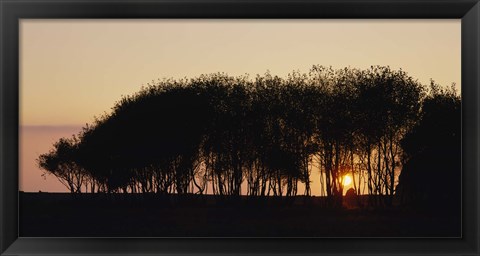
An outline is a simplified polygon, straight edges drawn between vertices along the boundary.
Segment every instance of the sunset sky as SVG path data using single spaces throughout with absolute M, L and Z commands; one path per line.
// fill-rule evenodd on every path
M 262 74 L 269 70 L 272 74 L 284 77 L 293 70 L 307 72 L 312 65 L 317 64 L 339 68 L 347 67 L 366 68 L 372 65 L 388 65 L 394 69 L 401 68 L 425 85 L 432 78 L 439 84 L 448 86 L 454 81 L 459 91 L 461 87 L 461 24 L 460 20 L 135 20 L 27 20 L 20 21 L 20 132 L 20 191 L 62 191 L 63 187 L 51 176 L 44 180 L 34 162 L 38 155 L 47 152 L 58 138 L 78 132 L 82 126 L 93 121 L 94 117 L 108 111 L 121 96 L 131 94 L 150 81 L 163 78 L 194 77 L 204 73 L 223 72 L 231 75 Z M 314 179 L 312 192 L 318 194 Z

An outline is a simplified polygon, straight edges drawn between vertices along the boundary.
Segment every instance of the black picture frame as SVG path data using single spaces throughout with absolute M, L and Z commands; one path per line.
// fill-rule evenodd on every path
M 0 206 L 0 254 L 5 255 L 62 255 L 66 254 L 87 255 L 149 255 L 153 254 L 244 255 L 284 254 L 289 255 L 307 254 L 324 255 L 369 255 L 373 254 L 388 255 L 480 255 L 479 234 L 479 149 L 480 53 L 480 3 L 476 0 L 283 0 L 119 0 L 0 0 L 0 54 L 1 58 L 0 67 Z M 84 19 L 131 18 L 294 18 L 386 18 L 461 19 L 462 61 L 462 190 L 462 238 L 299 238 L 295 239 L 281 238 L 262 239 L 232 238 L 18 238 L 18 135 L 19 113 L 19 20 L 24 18 L 80 18 Z

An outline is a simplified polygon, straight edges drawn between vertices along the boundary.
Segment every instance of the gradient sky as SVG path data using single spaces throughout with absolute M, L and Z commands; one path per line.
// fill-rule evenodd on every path
M 401 68 L 425 85 L 432 78 L 441 85 L 449 85 L 455 81 L 460 92 L 461 68 L 460 20 L 223 20 L 43 20 L 23 19 L 20 23 L 20 126 L 43 126 L 80 127 L 93 121 L 93 117 L 109 111 L 116 101 L 122 96 L 138 91 L 142 85 L 160 78 L 171 78 L 193 77 L 204 73 L 225 72 L 231 75 L 262 74 L 269 70 L 272 74 L 284 77 L 293 70 L 307 72 L 312 65 L 317 64 L 339 68 L 347 67 L 366 68 L 372 65 L 388 65 L 395 69 Z M 37 177 L 42 172 L 35 168 L 34 160 L 57 139 L 67 135 L 65 131 L 73 132 L 68 128 L 56 133 L 53 127 L 47 138 L 40 140 L 34 132 L 28 135 L 20 128 L 21 145 L 20 154 L 20 190 L 38 191 L 40 187 L 48 190 L 50 182 L 56 182 L 53 177 L 46 180 Z

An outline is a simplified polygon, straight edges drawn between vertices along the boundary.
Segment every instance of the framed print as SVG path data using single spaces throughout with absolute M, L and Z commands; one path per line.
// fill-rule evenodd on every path
M 0 108 L 1 255 L 50 254 L 305 254 L 478 255 L 478 146 L 479 24 L 480 6 L 478 1 L 291 1 L 90 1 L 21 1 L 1 0 L 1 67 Z

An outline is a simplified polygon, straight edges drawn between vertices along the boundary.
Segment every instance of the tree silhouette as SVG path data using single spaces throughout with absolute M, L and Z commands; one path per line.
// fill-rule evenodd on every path
M 154 81 L 132 95 L 122 97 L 108 113 L 96 118 L 93 124 L 87 124 L 80 133 L 69 139 L 61 138 L 51 151 L 39 157 L 38 162 L 41 168 L 55 176 L 73 192 L 85 191 L 114 193 L 201 194 L 207 193 L 224 196 L 297 196 L 301 184 L 307 197 L 311 195 L 312 172 L 320 172 L 320 192 L 328 198 L 329 206 L 342 207 L 344 175 L 352 175 L 355 194 L 360 195 L 366 189 L 372 206 L 391 205 L 395 194 L 399 175 L 403 165 L 402 183 L 397 187 L 419 197 L 429 187 L 420 183 L 428 172 L 417 169 L 444 170 L 431 163 L 434 156 L 445 156 L 452 168 L 459 168 L 458 158 L 460 138 L 454 120 L 460 119 L 460 99 L 451 91 L 445 91 L 433 83 L 429 95 L 425 96 L 425 87 L 401 70 L 393 70 L 388 67 L 376 66 L 363 70 L 353 68 L 335 69 L 316 65 L 308 73 L 292 72 L 285 79 L 268 73 L 250 79 L 247 75 L 236 77 L 218 73 L 180 80 L 168 79 Z M 448 175 L 433 175 L 452 180 L 455 172 Z M 435 128 L 436 122 L 445 122 L 442 129 Z
M 455 211 L 460 209 L 461 177 L 461 101 L 454 89 L 442 89 L 432 81 L 430 93 L 423 102 L 421 119 L 402 141 L 405 161 L 398 186 L 399 195 L 404 202 L 417 206 L 432 207 L 436 208 L 440 207 Z
M 70 139 L 63 138 L 54 144 L 54 149 L 48 153 L 40 156 L 37 161 L 39 166 L 47 172 L 43 174 L 53 174 L 62 184 L 68 188 L 71 193 L 80 193 L 82 185 L 86 180 L 86 172 L 77 164 L 78 160 L 76 150 L 77 152 L 78 141 L 76 136 Z

